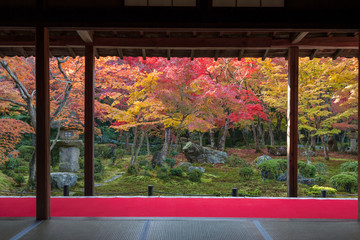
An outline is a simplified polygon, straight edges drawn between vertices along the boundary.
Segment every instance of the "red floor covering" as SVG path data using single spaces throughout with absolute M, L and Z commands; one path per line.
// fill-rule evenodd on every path
M 357 219 L 357 199 L 292 199 L 270 198 L 183 198 L 161 197 L 62 197 L 55 197 L 51 199 L 51 216 L 56 217 L 213 217 L 236 218 L 308 218 L 331 219 Z M 34 197 L 0 197 L 0 217 L 35 217 L 35 203 L 36 201 Z

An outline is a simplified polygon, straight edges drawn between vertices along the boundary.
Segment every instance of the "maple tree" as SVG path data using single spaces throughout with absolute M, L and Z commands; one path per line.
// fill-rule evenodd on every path
M 81 127 L 83 123 L 83 73 L 84 69 L 83 64 L 83 58 L 78 58 L 69 60 L 69 56 L 65 58 L 50 58 L 50 88 L 51 94 L 50 105 L 51 115 L 50 124 L 57 126 L 59 132 L 60 126 L 72 124 Z M 0 104 L 4 110 L 14 105 L 18 107 L 30 117 L 29 125 L 33 128 L 30 132 L 34 133 L 36 128 L 36 110 L 35 71 L 35 61 L 34 57 L 26 58 L 12 57 L 14 58 L 5 57 L 0 60 L 0 67 L 1 81 L 4 85 L 1 89 L 1 93 Z M 31 189 L 34 185 L 35 179 L 35 154 L 33 153 L 29 163 L 29 178 L 28 185 Z M 54 147 L 57 140 L 56 138 L 50 148 Z

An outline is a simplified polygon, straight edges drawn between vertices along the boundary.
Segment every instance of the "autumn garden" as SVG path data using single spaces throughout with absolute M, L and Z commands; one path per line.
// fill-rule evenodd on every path
M 97 195 L 147 195 L 147 187 L 152 184 L 155 195 L 194 195 L 229 196 L 233 188 L 237 188 L 240 196 L 286 196 L 287 71 L 287 62 L 284 58 L 262 59 L 245 58 L 240 60 L 224 58 L 217 59 L 203 58 L 192 59 L 184 58 L 135 58 L 101 57 L 96 59 L 95 76 L 95 191 Z M 357 58 L 313 58 L 301 58 L 299 69 L 299 109 L 298 142 L 299 196 L 319 196 L 322 189 L 326 189 L 329 195 L 342 195 L 350 197 L 357 191 L 357 98 L 358 94 L 357 73 Z M 33 195 L 35 187 L 35 139 L 36 119 L 35 58 L 0 57 L 0 195 Z M 50 58 L 51 157 L 52 195 L 63 195 L 63 183 L 56 182 L 57 176 L 62 176 L 70 187 L 70 195 L 83 196 L 84 180 L 84 58 Z

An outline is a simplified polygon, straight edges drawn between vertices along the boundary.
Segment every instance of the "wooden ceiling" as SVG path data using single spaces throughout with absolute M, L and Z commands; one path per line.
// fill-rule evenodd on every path
M 79 30 L 50 29 L 50 56 L 84 56 L 84 43 L 94 44 L 96 51 L 96 56 L 117 56 L 122 57 L 126 56 L 139 57 L 163 57 L 167 58 L 176 57 L 187 57 L 191 58 L 204 57 L 216 58 L 229 57 L 235 58 L 252 57 L 260 58 L 287 57 L 289 46 L 300 46 L 300 57 L 329 57 L 333 58 L 342 57 L 357 57 L 359 42 L 357 31 L 349 30 L 328 31 L 324 30 L 319 31 L 313 30 L 309 32 L 303 31 L 275 30 L 271 31 L 267 30 L 209 29 L 171 29 L 166 30 L 160 29 L 145 29 L 127 29 L 95 30 L 91 31 Z M 0 30 L 0 56 L 35 56 L 35 30 L 22 29 L 20 30 Z

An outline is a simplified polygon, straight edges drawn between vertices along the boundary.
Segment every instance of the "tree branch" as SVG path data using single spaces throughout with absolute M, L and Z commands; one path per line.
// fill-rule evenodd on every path
M 27 106 L 28 105 L 15 101 L 10 99 L 0 98 L 0 101 L 7 101 L 12 103 L 26 108 Z

